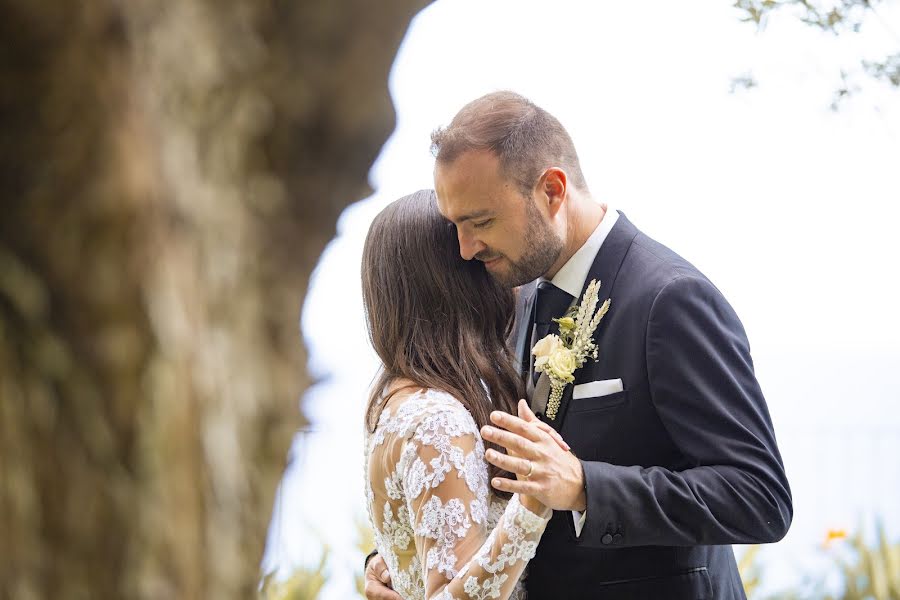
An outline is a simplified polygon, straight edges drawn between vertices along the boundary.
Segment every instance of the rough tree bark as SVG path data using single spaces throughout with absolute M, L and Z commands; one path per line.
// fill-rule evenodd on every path
M 262 2 L 251 0 L 88 0 L 72 3 L 0 0 L 0 345 L 0 598 L 224 598 L 253 596 L 274 494 L 292 435 L 301 421 L 296 404 L 308 382 L 298 320 L 308 278 L 345 205 L 368 194 L 367 171 L 394 124 L 386 76 L 408 22 L 426 0 Z

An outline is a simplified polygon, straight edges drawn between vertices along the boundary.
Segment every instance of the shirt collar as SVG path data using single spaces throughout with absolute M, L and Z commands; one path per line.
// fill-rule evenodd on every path
M 618 219 L 619 214 L 611 205 L 607 205 L 607 209 L 601 221 L 587 240 L 560 269 L 550 281 L 554 285 L 571 295 L 576 299 L 580 297 L 583 286 L 598 252 L 606 238 Z M 542 276 L 541 280 L 546 280 Z

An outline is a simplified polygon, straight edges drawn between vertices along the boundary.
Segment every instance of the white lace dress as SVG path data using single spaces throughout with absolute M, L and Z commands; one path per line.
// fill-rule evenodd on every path
M 524 598 L 520 578 L 537 545 L 551 514 L 550 509 L 540 516 L 526 509 L 515 494 L 508 502 L 491 494 L 483 443 L 476 423 L 464 406 L 449 394 L 435 390 L 424 390 L 390 403 L 383 411 L 375 430 L 366 439 L 367 506 L 379 553 L 385 560 L 392 577 L 392 587 L 406 600 L 462 600 Z

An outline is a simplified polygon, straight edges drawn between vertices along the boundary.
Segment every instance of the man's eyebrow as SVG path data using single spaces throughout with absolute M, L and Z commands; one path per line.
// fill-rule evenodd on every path
M 490 210 L 484 209 L 460 216 L 456 221 L 458 223 L 463 223 L 467 221 L 484 217 L 490 214 L 491 212 Z

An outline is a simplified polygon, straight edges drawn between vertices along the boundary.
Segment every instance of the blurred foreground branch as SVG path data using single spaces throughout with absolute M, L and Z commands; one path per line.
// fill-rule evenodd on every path
M 297 400 L 308 383 L 298 321 L 307 281 L 343 207 L 368 194 L 367 171 L 394 124 L 386 76 L 409 20 L 425 0 L 270 2 L 204 0 L 52 3 L 0 0 L 0 189 L 3 205 L 0 215 L 0 598 L 246 598 L 254 594 L 273 497 L 298 420 Z

